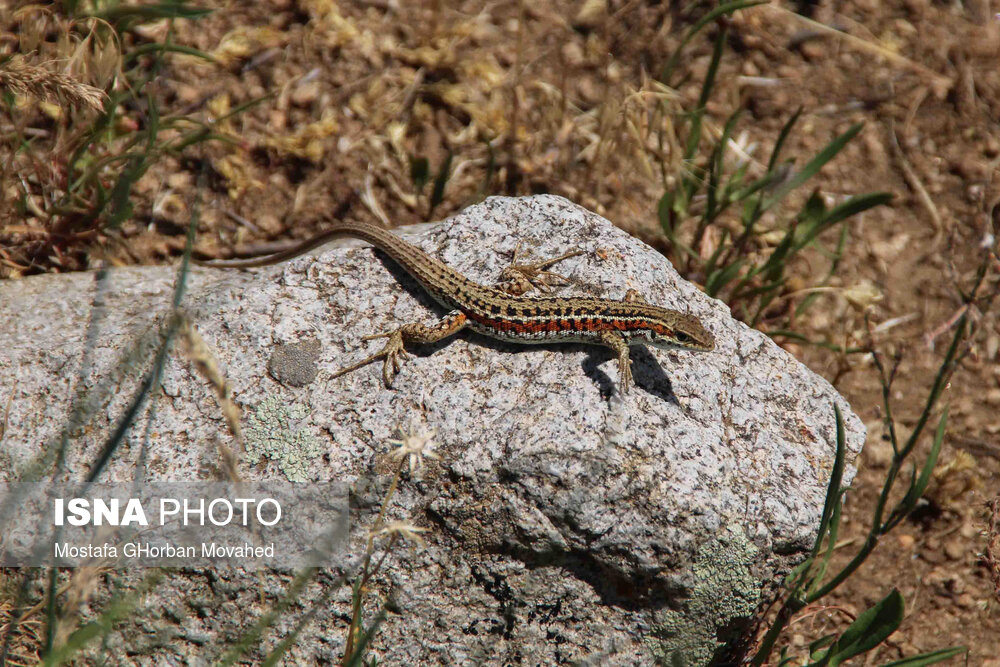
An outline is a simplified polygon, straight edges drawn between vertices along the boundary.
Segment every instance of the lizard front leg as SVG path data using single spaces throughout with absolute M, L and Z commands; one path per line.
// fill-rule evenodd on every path
M 612 331 L 605 331 L 600 333 L 599 338 L 601 344 L 610 348 L 618 354 L 618 362 L 620 374 L 620 389 L 622 394 L 627 394 L 631 385 L 633 384 L 631 366 L 629 352 L 629 346 L 624 336 L 620 333 Z
M 333 374 L 330 378 L 336 378 L 384 358 L 382 375 L 386 388 L 391 387 L 393 379 L 400 369 L 400 360 L 408 355 L 405 346 L 410 343 L 425 344 L 434 343 L 461 331 L 467 325 L 467 316 L 459 310 L 453 310 L 433 324 L 412 323 L 406 324 L 393 331 L 367 336 L 362 340 L 370 340 L 381 338 L 389 339 L 380 351 Z

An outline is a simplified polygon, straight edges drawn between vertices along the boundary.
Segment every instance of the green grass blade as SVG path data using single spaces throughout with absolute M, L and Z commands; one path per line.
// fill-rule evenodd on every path
M 814 656 L 818 657 L 819 652 L 832 644 L 836 638 L 836 634 L 829 634 L 809 643 L 808 649 L 811 660 Z
M 697 107 L 699 109 L 704 109 L 710 97 L 713 90 L 718 69 L 724 49 L 727 35 L 727 31 L 724 27 L 719 31 L 714 44 L 712 57 L 704 79 Z
M 361 632 L 360 639 L 352 654 L 344 663 L 345 667 L 357 667 L 362 664 L 365 652 L 368 646 L 378 629 L 385 620 L 387 613 L 384 606 L 377 614 L 369 628 Z
M 731 282 L 735 279 L 739 271 L 746 263 L 746 259 L 739 259 L 731 264 L 713 273 L 707 277 L 705 285 L 705 291 L 710 296 L 715 297 Z
M 728 203 L 724 194 L 721 198 L 719 190 L 722 177 L 726 148 L 736 124 L 740 117 L 739 109 L 728 118 L 720 138 L 715 147 L 711 158 L 707 192 L 707 202 L 706 211 L 696 234 L 696 240 L 692 245 L 699 247 L 701 237 L 707 227 Z
M 843 504 L 843 498 L 847 489 L 843 489 L 837 499 L 830 519 L 829 526 L 827 544 L 823 557 L 812 576 L 810 583 L 810 594 L 816 590 L 820 585 L 828 570 L 830 562 L 837 544 Z
M 769 160 L 766 174 L 745 193 L 740 193 L 740 199 L 745 199 L 766 187 L 783 179 L 786 174 L 784 169 L 779 167 L 778 161 L 782 150 L 786 141 L 803 110 L 801 105 L 783 126 L 777 138 Z M 763 197 L 756 199 L 753 204 L 745 209 L 743 220 L 746 230 L 739 242 L 740 247 L 747 240 L 756 222 L 761 215 L 763 204 Z
M 892 199 L 894 194 L 885 192 L 874 192 L 850 197 L 849 199 L 829 210 L 824 221 L 827 224 L 832 224 L 863 212 L 869 209 L 889 203 Z
M 213 141 L 236 146 L 240 145 L 239 140 L 233 137 L 222 134 L 209 131 L 206 127 L 186 134 L 178 138 L 169 144 L 165 145 L 163 149 L 164 153 L 176 154 L 193 145 Z
M 896 525 L 912 511 L 928 486 L 942 446 L 948 415 L 947 407 L 942 414 L 930 451 L 922 467 L 919 477 L 912 480 L 905 496 L 896 506 L 886 522 L 883 532 L 889 530 Z
M 716 248 L 704 265 L 704 274 L 709 275 L 715 272 L 717 263 L 719 262 L 720 258 L 727 248 L 727 243 L 729 239 L 729 232 L 728 228 L 722 228 L 719 241 Z
M 829 665 L 833 667 L 849 659 L 862 654 L 877 646 L 894 632 L 902 622 L 904 614 L 904 601 L 899 592 L 894 588 L 889 594 L 874 606 L 861 613 L 853 623 L 846 629 L 821 660 L 815 661 L 812 665 Z
M 302 631 L 312 622 L 319 611 L 326 608 L 332 595 L 339 589 L 339 585 L 330 585 L 316 601 L 312 603 L 307 613 L 297 621 L 294 627 L 269 653 L 261 663 L 261 667 L 272 667 L 278 665 L 289 649 L 294 645 Z
M 690 115 L 691 121 L 684 154 L 684 163 L 693 167 L 690 176 L 683 179 L 681 188 L 685 194 L 684 199 L 678 198 L 677 202 L 685 204 L 689 203 L 699 188 L 702 180 L 699 174 L 695 173 L 692 163 L 700 145 L 703 134 L 703 121 L 706 105 L 714 85 L 726 40 L 726 29 L 721 29 L 714 43 L 712 57 L 704 79 L 696 108 Z M 677 211 L 683 215 L 684 211 Z
M 763 189 L 773 184 L 781 174 L 772 170 L 759 179 L 740 189 L 735 190 L 728 196 L 731 202 L 737 202 L 747 200 Z M 753 214 L 750 213 L 745 216 L 744 224 L 749 220 L 753 218 Z
M 658 203 L 657 211 L 661 228 L 671 242 L 674 242 L 675 232 L 673 224 L 674 218 L 673 212 L 674 202 L 674 195 L 672 191 L 668 190 L 663 194 Z
M 931 412 L 946 384 L 954 367 L 959 345 L 964 338 L 967 324 L 966 319 L 968 315 L 963 315 L 957 323 L 955 332 L 944 359 L 936 375 L 921 414 L 910 435 L 900 451 L 900 457 L 905 458 L 915 446 L 929 418 Z
M 683 50 L 696 35 L 710 23 L 722 16 L 731 14 L 738 10 L 762 4 L 766 4 L 769 0 L 737 0 L 732 2 L 723 3 L 701 17 L 688 31 L 683 39 L 669 59 L 667 64 L 661 72 L 660 80 L 668 85 L 674 70 L 679 62 Z
M 441 167 L 435 179 L 430 199 L 428 216 L 443 201 L 445 188 L 447 182 L 450 176 L 451 165 L 453 157 L 453 153 L 449 150 Z
M 868 348 L 856 347 L 845 347 L 826 341 L 816 341 L 809 338 L 801 333 L 789 330 L 774 330 L 767 333 L 772 337 L 780 337 L 831 350 L 843 354 L 860 354 L 869 352 Z
M 771 196 L 765 200 L 761 207 L 763 211 L 770 209 L 773 205 L 780 201 L 793 190 L 799 187 L 818 173 L 822 167 L 837 155 L 852 138 L 858 134 L 863 127 L 863 123 L 857 123 L 829 143 L 800 170 L 779 186 Z
M 684 157 L 684 164 L 690 166 L 700 144 L 702 135 L 702 120 L 704 113 L 704 108 L 700 107 L 690 114 L 691 124 L 685 146 Z M 686 174 L 684 180 L 689 180 L 690 176 Z M 686 188 L 690 191 L 692 188 Z
M 808 309 L 821 295 L 819 292 L 813 292 L 808 294 L 796 308 L 795 311 L 796 316 L 800 316 L 805 313 Z
M 123 441 L 150 392 L 155 379 L 160 376 L 175 332 L 178 326 L 177 318 L 172 316 L 163 334 L 162 341 L 154 361 L 153 367 L 145 376 L 136 389 L 131 401 L 119 419 L 112 433 L 105 442 L 97 459 L 92 466 L 86 478 L 88 484 L 95 481 Z
M 968 647 L 953 647 L 951 648 L 920 654 L 920 655 L 884 664 L 882 667 L 923 667 L 937 663 L 968 652 Z
M 811 554 L 814 558 L 819 552 L 820 547 L 830 527 L 830 521 L 841 496 L 841 484 L 846 463 L 846 438 L 843 419 L 840 407 L 834 402 L 835 430 L 835 456 L 829 480 L 818 533 Z
M 800 106 L 784 125 L 779 133 L 770 157 L 767 169 L 769 173 L 773 172 L 778 164 L 779 157 L 786 141 L 792 129 L 798 120 L 804 108 Z
M 124 64 L 129 65 L 142 56 L 153 53 L 159 54 L 168 53 L 178 53 L 199 58 L 212 63 L 217 63 L 218 61 L 215 57 L 203 51 L 196 48 L 178 44 L 170 43 L 152 43 L 137 46 L 129 51 L 124 58 Z
M 158 569 L 149 575 L 133 590 L 112 601 L 104 612 L 95 620 L 79 628 L 71 634 L 64 644 L 54 651 L 44 655 L 41 664 L 51 667 L 69 662 L 78 651 L 95 639 L 106 636 L 118 622 L 133 614 L 159 582 L 162 575 Z
M 289 584 L 283 597 L 274 604 L 272 608 L 263 613 L 229 648 L 215 663 L 215 667 L 229 667 L 240 661 L 244 654 L 262 638 L 264 634 L 290 606 L 298 601 L 300 595 L 306 584 L 314 578 L 318 568 L 309 568 L 297 574 Z M 342 575 L 333 586 L 338 587 L 345 581 Z
M 410 163 L 410 177 L 417 192 L 421 192 L 430 178 L 430 170 L 428 157 L 417 157 L 411 156 Z
M 888 203 L 892 198 L 893 194 L 881 192 L 874 192 L 852 197 L 841 204 L 823 213 L 821 217 L 812 224 L 799 228 L 803 231 L 798 235 L 792 248 L 793 254 L 810 243 L 821 234 L 832 226 L 844 220 L 874 207 Z
M 57 582 L 58 570 L 54 566 L 48 569 L 48 577 L 46 595 L 46 628 L 44 648 L 44 653 L 52 652 L 58 625 L 58 620 L 56 599 L 58 592 Z

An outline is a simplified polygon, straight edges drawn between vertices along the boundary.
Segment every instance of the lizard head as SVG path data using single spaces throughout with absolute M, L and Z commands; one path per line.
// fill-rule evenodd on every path
M 648 344 L 661 349 L 679 349 L 703 351 L 712 351 L 715 346 L 714 336 L 694 317 L 680 312 L 660 308 L 650 307 L 644 326 L 633 337 L 634 342 Z

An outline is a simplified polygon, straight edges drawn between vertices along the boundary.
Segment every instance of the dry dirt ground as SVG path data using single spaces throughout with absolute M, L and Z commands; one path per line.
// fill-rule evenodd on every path
M 215 55 L 216 64 L 174 54 L 149 89 L 164 112 L 206 120 L 230 143 L 205 143 L 156 164 L 136 185 L 135 215 L 119 229 L 56 228 L 40 214 L 0 232 L 4 276 L 15 278 L 26 273 L 85 268 L 98 258 L 117 263 L 167 263 L 178 256 L 197 190 L 203 200 L 197 247 L 207 254 L 270 248 L 273 241 L 310 236 L 330 216 L 399 224 L 439 219 L 489 194 L 556 193 L 588 207 L 668 252 L 658 230 L 656 204 L 677 163 L 676 147 L 656 145 L 654 128 L 672 121 L 657 109 L 694 108 L 718 26 L 712 25 L 686 48 L 672 90 L 657 83 L 656 76 L 701 8 L 665 9 L 647 1 L 456 2 L 274 0 L 258 3 L 223 3 L 205 19 L 178 22 L 172 40 Z M 803 113 L 786 151 L 800 163 L 858 120 L 865 128 L 815 183 L 833 197 L 876 191 L 894 192 L 894 202 L 849 221 L 846 254 L 820 304 L 792 323 L 798 332 L 846 346 L 864 343 L 869 316 L 879 351 L 901 356 L 891 394 L 896 419 L 905 433 L 919 412 L 977 265 L 995 244 L 1000 97 L 1000 6 L 987 0 L 943 3 L 926 0 L 803 0 L 751 8 L 734 15 L 716 89 L 708 106 L 711 133 L 737 108 L 746 109 L 735 132 L 759 169 L 786 120 L 801 106 Z M 988 550 L 990 507 L 1000 481 L 1000 335 L 995 314 L 971 309 L 978 330 L 971 350 L 943 396 L 951 410 L 939 472 L 919 512 L 882 541 L 872 558 L 820 608 L 808 609 L 791 628 L 793 646 L 839 629 L 895 586 L 906 598 L 907 616 L 900 631 L 863 664 L 871 664 L 961 643 L 970 647 L 968 663 L 1000 665 L 1000 593 L 982 554 Z M 862 540 L 891 454 L 881 432 L 881 390 L 870 358 L 790 343 L 787 348 L 838 387 L 869 426 L 870 436 L 848 504 L 836 565 L 846 562 Z M 795 263 L 793 287 L 809 287 L 825 267 L 820 256 Z M 39 143 L 56 134 L 59 121 L 34 108 Z M 170 30 L 165 22 L 142 27 L 140 39 L 163 40 Z M 430 182 L 418 188 L 411 165 L 426 157 Z M 445 164 L 451 169 L 441 197 L 432 195 L 435 176 Z M 4 26 L 7 52 L 17 48 L 15 23 Z M 143 108 L 124 110 L 122 123 L 142 123 Z M 259 98 L 257 105 L 224 119 L 226 112 Z M 862 309 L 845 294 L 866 293 Z

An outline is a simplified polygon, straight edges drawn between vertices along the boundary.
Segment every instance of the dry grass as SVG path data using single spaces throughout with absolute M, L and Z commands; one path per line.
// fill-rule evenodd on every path
M 581 31 L 559 19 L 559 41 L 549 43 L 556 18 L 543 9 L 499 7 L 476 13 L 457 12 L 441 4 L 401 8 L 398 16 L 316 1 L 303 5 L 310 18 L 295 34 L 270 27 L 239 26 L 210 43 L 194 38 L 188 45 L 205 48 L 212 61 L 181 54 L 167 56 L 171 73 L 147 91 L 159 98 L 163 114 L 189 115 L 231 143 L 206 150 L 214 174 L 205 225 L 224 244 L 261 238 L 324 216 L 358 191 L 356 214 L 395 224 L 442 217 L 490 194 L 556 193 L 621 221 L 626 228 L 654 230 L 653 205 L 682 161 L 671 127 L 684 108 L 681 96 L 644 71 L 631 76 L 607 52 L 616 42 L 649 24 L 669 23 L 665 10 L 657 9 L 636 25 L 595 25 Z M 173 158 L 143 174 L 135 185 L 134 212 L 120 231 L 90 216 L 100 186 L 68 194 L 64 163 L 86 131 L 88 119 L 38 104 L 25 106 L 3 140 L 18 156 L 0 180 L 8 220 L 17 221 L 0 231 L 0 276 L 84 268 L 98 255 L 117 263 L 152 261 L 180 250 L 174 239 L 138 242 L 143 222 L 184 224 L 193 177 L 183 184 Z M 46 12 L 25 10 L 0 28 L 25 35 L 17 46 L 33 70 L 17 70 L 40 99 L 75 102 L 102 86 L 119 93 L 126 84 L 118 40 L 102 39 L 102 23 L 71 21 Z M 121 105 L 109 130 L 116 137 L 98 146 L 90 162 L 107 165 L 108 171 L 91 175 L 110 189 L 123 163 L 113 158 L 148 119 Z M 264 95 L 274 95 L 237 124 L 229 119 L 230 110 Z M 166 25 L 156 23 L 137 32 L 145 39 L 166 39 Z M 57 75 L 40 63 L 72 63 L 79 76 Z M 415 182 L 414 164 L 427 163 L 431 183 Z M 653 49 L 667 54 L 669 43 L 662 34 L 649 36 Z M 259 211 L 288 211 L 284 219 L 259 221 Z M 249 224 L 233 231 L 226 214 L 237 215 Z M 279 86 L 255 85 L 255 81 L 281 81 Z M 324 66 L 305 70 L 301 64 L 318 62 Z M 213 91 L 199 99 L 194 87 Z M 340 55 L 332 61 L 324 54 L 333 49 Z
M 990 515 L 986 535 L 986 547 L 983 557 L 984 563 L 988 569 L 994 585 L 996 599 L 1000 603 L 1000 495 L 989 502 Z
M 105 91 L 120 80 L 121 58 L 117 42 L 106 23 L 93 19 L 74 21 L 38 6 L 28 6 L 0 17 L 0 33 L 17 36 L 0 44 L 0 91 L 5 95 L 0 102 L 0 151 L 12 157 L 0 163 L 0 217 L 5 221 L 0 230 L 0 278 L 15 277 L 47 267 L 51 270 L 82 268 L 81 244 L 92 243 L 97 230 L 93 226 L 76 224 L 94 193 L 85 187 L 76 189 L 72 181 L 80 176 L 73 171 L 72 156 L 87 162 L 101 158 L 101 146 L 93 145 L 98 154 L 77 153 L 94 141 L 93 129 L 111 100 Z
M 16 96 L 36 98 L 67 106 L 88 107 L 96 111 L 102 111 L 108 96 L 102 89 L 77 81 L 70 77 L 52 70 L 58 63 L 50 62 L 39 65 L 28 64 L 21 55 L 15 55 L 5 62 L 0 63 L 0 86 L 5 87 Z
M 17 667 L 24 665 L 34 665 L 39 662 L 44 642 L 44 622 L 30 610 L 21 616 L 14 632 L 11 636 L 7 659 L 7 664 Z M 19 584 L 21 577 L 17 570 L 3 569 L 0 573 L 0 638 L 6 637 L 14 611 L 14 603 L 17 596 L 16 589 Z

